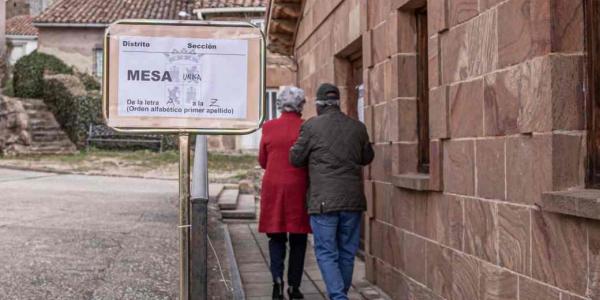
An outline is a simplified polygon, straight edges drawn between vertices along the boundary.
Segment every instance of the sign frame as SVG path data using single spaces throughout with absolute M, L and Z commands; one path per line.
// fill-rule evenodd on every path
M 111 79 L 109 69 L 111 59 L 110 54 L 110 42 L 111 34 L 110 30 L 113 25 L 135 25 L 150 26 L 154 25 L 177 26 L 185 26 L 189 27 L 193 26 L 212 27 L 223 28 L 221 27 L 238 28 L 255 28 L 260 34 L 260 45 L 259 50 L 260 58 L 259 69 L 260 69 L 258 105 L 258 122 L 250 128 L 190 128 L 168 127 L 161 128 L 145 127 L 110 127 L 118 132 L 133 133 L 181 134 L 185 133 L 205 135 L 243 135 L 250 134 L 260 129 L 266 120 L 266 99 L 265 95 L 266 91 L 266 54 L 267 50 L 265 33 L 260 28 L 249 22 L 229 21 L 203 21 L 197 20 L 191 21 L 185 20 L 156 20 L 134 19 L 123 19 L 115 22 L 108 26 L 104 34 L 103 65 L 102 92 L 102 114 L 104 119 L 108 124 L 110 108 L 110 94 L 109 83 Z

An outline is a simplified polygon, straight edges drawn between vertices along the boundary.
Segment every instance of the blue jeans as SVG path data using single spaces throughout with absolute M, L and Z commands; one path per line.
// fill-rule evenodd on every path
M 359 247 L 360 237 L 361 212 L 337 212 L 311 215 L 310 220 L 314 238 L 315 252 L 318 264 L 327 288 L 328 295 L 331 300 L 348 300 L 347 294 L 352 282 L 352 278 L 354 267 L 354 259 Z

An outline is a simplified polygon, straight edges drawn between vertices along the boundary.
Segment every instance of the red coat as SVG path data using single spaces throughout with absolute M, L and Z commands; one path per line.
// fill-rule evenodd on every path
M 260 219 L 259 220 L 259 232 L 268 233 L 307 233 L 311 232 L 306 206 L 306 196 L 308 181 L 308 176 L 306 168 L 295 168 L 289 162 L 289 150 L 298 138 L 300 129 L 303 121 L 299 115 L 295 113 L 283 112 L 280 118 L 267 122 L 263 125 L 259 156 L 259 162 L 262 168 L 266 170 L 262 182 Z

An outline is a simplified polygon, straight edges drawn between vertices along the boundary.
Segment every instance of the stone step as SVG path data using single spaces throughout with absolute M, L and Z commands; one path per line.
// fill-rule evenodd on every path
M 220 196 L 225 186 L 222 184 L 221 184 L 214 183 L 209 185 L 209 200 L 212 201 L 216 201 Z
M 47 105 L 42 101 L 44 100 L 34 99 L 22 99 L 21 101 L 23 105 L 23 107 L 27 110 L 45 110 L 47 109 Z
M 220 210 L 232 210 L 236 209 L 238 205 L 239 193 L 239 188 L 226 188 L 220 194 L 218 202 Z
M 47 130 L 60 129 L 60 125 L 53 119 L 55 118 L 49 119 L 31 119 L 30 117 L 29 124 L 29 129 L 32 130 Z
M 221 213 L 223 219 L 242 219 L 246 220 L 251 219 L 256 219 L 256 204 L 255 199 L 253 195 L 239 195 L 239 202 L 235 210 L 222 210 Z
M 52 142 L 54 141 L 61 142 L 65 140 L 68 140 L 68 136 L 63 131 L 53 130 L 36 130 L 31 133 L 32 139 L 32 141 L 37 142 Z

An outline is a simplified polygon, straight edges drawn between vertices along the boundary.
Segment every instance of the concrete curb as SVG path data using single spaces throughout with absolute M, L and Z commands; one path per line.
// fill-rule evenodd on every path
M 231 239 L 229 232 L 229 228 L 228 224 L 223 224 L 224 234 L 225 243 L 227 251 L 227 255 L 229 262 L 230 273 L 233 291 L 233 300 L 242 300 L 246 299 L 241 278 L 241 277 L 235 256 Z

